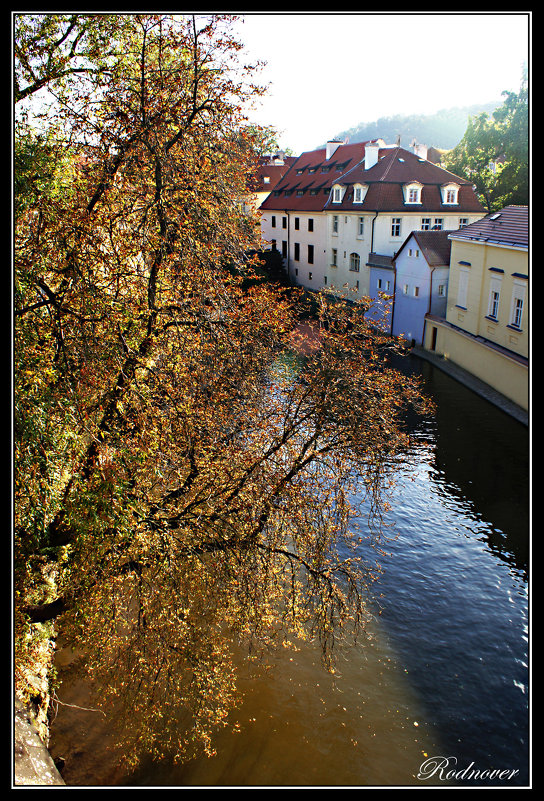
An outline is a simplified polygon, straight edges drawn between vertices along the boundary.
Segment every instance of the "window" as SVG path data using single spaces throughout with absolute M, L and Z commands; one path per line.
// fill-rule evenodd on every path
M 276 246 L 276 240 L 274 239 L 272 240 L 271 241 L 271 249 L 272 251 L 276 251 L 277 247 Z
M 334 186 L 333 189 L 333 197 L 332 199 L 333 203 L 340 203 L 342 199 L 342 190 L 340 186 Z
M 521 328 L 522 315 L 523 309 L 523 298 L 515 298 L 514 303 L 512 325 L 518 328 Z
M 457 305 L 463 308 L 467 308 L 467 299 L 468 289 L 469 273 L 468 269 L 464 268 L 460 268 L 459 277 L 459 281 L 457 297 Z
M 282 228 L 286 228 L 287 226 L 287 219 L 284 215 L 284 217 L 282 217 Z
M 350 255 L 350 259 L 349 270 L 358 272 L 360 268 L 360 258 L 359 254 L 355 253 L 351 253 Z
M 308 255 L 307 259 L 309 264 L 313 264 L 314 260 L 314 246 L 312 245 L 308 245 Z
M 468 218 L 460 218 L 459 221 L 459 228 L 461 228 L 466 227 L 469 223 L 469 222 Z
M 489 309 L 489 316 L 497 319 L 500 293 L 495 290 L 491 290 L 490 294 Z
M 438 287 L 438 294 L 439 296 L 443 296 L 445 295 L 446 285 L 444 284 L 439 284 Z
M 431 218 L 422 218 L 421 230 L 430 230 L 431 228 Z
M 295 195 L 300 197 L 304 195 L 304 190 L 297 190 Z
M 443 218 L 434 218 L 433 230 L 442 230 L 443 228 Z
M 404 198 L 405 203 L 410 204 L 420 204 L 421 202 L 422 185 L 418 182 L 414 182 L 403 186 Z
M 300 247 L 299 243 L 294 243 L 294 260 L 299 261 L 300 259 Z
M 336 268 L 337 266 L 337 249 L 332 249 L 332 257 L 331 266 Z
M 271 218 L 271 226 L 275 228 L 276 226 L 276 218 L 274 214 Z
M 357 231 L 357 235 L 362 237 L 363 235 L 364 237 L 364 217 L 358 217 Z
M 313 222 L 314 224 L 313 218 L 309 218 L 308 221 L 308 231 L 313 232 L 314 228 Z
M 263 176 L 263 182 L 266 184 L 270 182 L 270 177 L 268 176 Z
M 409 288 L 408 284 L 404 284 L 403 287 L 403 294 L 406 295 L 408 294 Z
M 309 272 L 308 275 L 309 280 L 312 280 L 313 278 L 313 273 L 311 272 Z
M 297 216 L 294 221 L 294 224 L 295 230 L 299 230 L 299 219 Z
M 401 218 L 392 218 L 391 232 L 391 236 L 394 237 L 399 237 L 401 233 Z
M 415 286 L 413 292 L 414 297 L 418 297 L 419 295 L 419 286 Z
M 390 291 L 390 281 L 381 278 L 377 278 L 377 290 L 379 291 L 383 291 L 387 292 Z
M 287 258 L 287 243 L 284 239 L 282 242 L 282 258 Z
M 450 205 L 454 205 L 458 203 L 458 199 L 459 185 L 452 183 L 445 185 L 441 187 L 442 197 L 442 203 Z
M 490 284 L 490 290 L 488 306 L 488 316 L 494 319 L 498 318 L 500 295 L 501 281 L 497 278 L 492 278 Z
M 332 221 L 332 230 L 333 234 L 337 234 L 338 232 L 338 219 L 339 219 L 337 215 L 334 215 Z
M 359 184 L 355 184 L 353 192 L 353 203 L 363 203 L 366 193 L 368 187 Z

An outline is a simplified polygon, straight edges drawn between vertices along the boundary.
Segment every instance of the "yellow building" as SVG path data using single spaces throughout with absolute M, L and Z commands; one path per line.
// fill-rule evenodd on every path
M 424 343 L 424 347 L 463 368 L 524 409 L 528 411 L 529 303 L 528 217 L 528 206 L 509 206 L 449 235 L 452 243 L 446 319 L 427 315 Z

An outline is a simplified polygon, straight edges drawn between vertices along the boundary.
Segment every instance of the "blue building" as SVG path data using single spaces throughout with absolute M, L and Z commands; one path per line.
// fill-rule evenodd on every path
M 391 333 L 393 304 L 395 289 L 395 272 L 394 257 L 370 252 L 366 264 L 369 269 L 369 296 L 372 300 L 372 306 L 365 316 L 372 321 L 375 326 L 385 333 Z
M 448 237 L 453 232 L 444 230 L 413 231 L 405 241 L 393 259 L 395 280 L 391 332 L 395 336 L 400 336 L 412 344 L 423 344 L 425 315 L 429 313 L 441 317 L 446 317 L 447 292 L 449 273 L 451 242 Z

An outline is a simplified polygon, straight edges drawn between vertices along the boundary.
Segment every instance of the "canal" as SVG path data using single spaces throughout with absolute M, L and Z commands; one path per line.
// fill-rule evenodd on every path
M 373 601 L 374 617 L 368 639 L 348 646 L 340 654 L 336 675 L 328 676 L 320 667 L 318 653 L 309 646 L 276 654 L 270 668 L 242 678 L 246 698 L 236 715 L 237 729 L 219 732 L 216 757 L 196 759 L 184 765 L 144 763 L 130 775 L 115 766 L 102 720 L 95 713 L 62 705 L 52 728 L 51 753 L 63 759 L 66 784 L 93 786 L 309 786 L 524 786 L 529 782 L 529 437 L 527 428 L 426 361 L 413 356 L 402 361 L 402 369 L 423 375 L 426 391 L 437 403 L 435 417 L 411 421 L 415 441 L 406 465 L 399 468 L 388 515 L 391 537 L 384 549 L 378 597 Z M 68 678 L 61 689 L 64 703 L 86 706 L 79 685 Z

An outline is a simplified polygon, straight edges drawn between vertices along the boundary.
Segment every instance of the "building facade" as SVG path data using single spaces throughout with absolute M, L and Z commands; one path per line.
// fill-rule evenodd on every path
M 450 275 L 445 319 L 431 314 L 427 315 L 424 338 L 424 347 L 450 360 L 470 372 L 524 409 L 528 410 L 529 301 L 528 208 L 524 206 L 509 206 L 451 234 Z
M 406 340 L 411 344 L 421 345 L 423 341 L 426 314 L 431 314 L 445 318 L 446 310 L 450 260 L 451 241 L 447 230 L 420 231 L 410 234 L 396 255 L 393 263 L 395 280 L 394 291 L 394 301 L 391 317 L 391 333 Z M 373 270 L 371 268 L 371 297 L 379 288 L 380 279 L 374 280 Z
M 370 283 L 372 270 L 378 260 L 393 259 L 410 234 L 415 231 L 457 230 L 481 218 L 486 214 L 470 182 L 456 176 L 419 155 L 397 146 L 383 148 L 369 142 L 366 146 L 364 160 L 334 182 L 324 210 L 329 218 L 329 246 L 331 254 L 337 253 L 337 267 L 329 272 L 328 283 L 341 288 L 357 289 L 359 296 L 372 295 Z M 358 263 L 359 274 L 355 275 Z
M 455 176 L 417 153 L 377 140 L 372 142 L 349 144 L 330 142 L 325 148 L 301 154 L 261 206 L 262 238 L 272 247 L 281 248 L 290 277 L 298 284 L 314 290 L 326 287 L 350 297 L 359 298 L 370 294 L 370 264 L 381 258 L 392 259 L 412 230 L 456 230 L 486 215 L 470 182 Z M 282 239 L 278 237 L 278 217 L 282 217 Z

